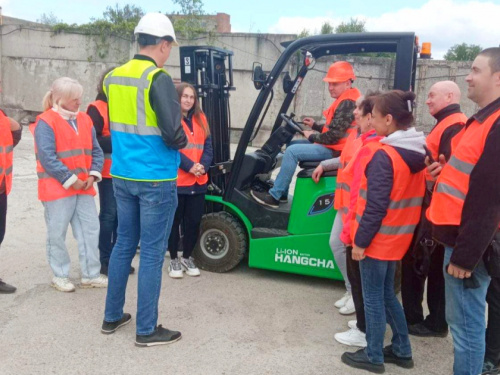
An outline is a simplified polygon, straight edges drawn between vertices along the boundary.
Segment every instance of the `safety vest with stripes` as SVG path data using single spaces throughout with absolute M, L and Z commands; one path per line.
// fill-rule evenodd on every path
M 36 127 L 41 119 L 51 127 L 54 133 L 56 153 L 57 158 L 75 175 L 82 181 L 86 181 L 88 177 L 92 162 L 92 151 L 93 147 L 92 140 L 92 121 L 88 115 L 82 112 L 78 113 L 76 120 L 78 132 L 54 110 L 49 109 L 37 117 L 36 122 L 30 125 L 30 131 L 34 136 Z M 38 179 L 38 198 L 42 201 L 51 201 L 79 194 L 96 195 L 95 189 L 92 187 L 87 190 L 76 190 L 72 187 L 65 189 L 61 183 L 46 172 L 39 159 L 37 145 L 35 140 L 36 167 Z
M 483 152 L 487 137 L 493 125 L 500 116 L 500 109 L 491 114 L 482 124 L 475 120 L 462 130 L 463 134 L 459 142 L 452 147 L 452 155 L 450 159 L 443 168 L 436 182 L 431 203 L 427 211 L 427 217 L 434 225 L 450 225 L 459 226 L 461 222 L 462 212 L 465 199 L 469 190 L 470 176 L 475 166 Z
M 459 113 L 455 113 L 448 116 L 438 123 L 436 125 L 429 134 L 426 139 L 426 144 L 434 160 L 438 162 L 439 152 L 439 148 L 442 136 L 446 129 L 453 125 L 458 124 L 466 125 L 465 124 L 467 121 L 467 116 L 460 112 Z M 426 169 L 426 182 L 428 186 L 432 188 L 434 181 L 434 179 Z M 453 143 L 459 140 L 463 132 L 460 132 L 453 137 Z
M 362 145 L 362 141 L 361 137 L 358 137 L 358 132 L 356 131 L 350 133 L 345 145 L 340 156 L 338 172 L 337 170 L 336 188 L 334 200 L 334 208 L 341 213 L 343 221 L 348 210 L 350 199 L 350 187 L 352 179 L 352 175 L 344 173 L 345 168 L 356 152 Z
M 392 146 L 375 143 L 390 156 L 393 168 L 393 187 L 390 196 L 390 202 L 387 210 L 387 214 L 382 221 L 380 228 L 365 251 L 365 255 L 375 259 L 384 260 L 401 260 L 408 249 L 420 219 L 421 208 L 425 191 L 425 181 L 424 170 L 412 174 L 408 166 L 399 154 Z M 352 224 L 352 239 L 354 240 L 367 203 L 367 179 L 364 173 L 361 181 L 356 210 L 356 217 Z
M 182 119 L 182 125 L 188 139 L 188 143 L 185 148 L 184 148 L 179 151 L 195 163 L 199 163 L 203 154 L 205 141 L 206 137 L 201 124 L 198 123 L 197 116 L 193 115 L 192 118 L 193 131 L 191 132 L 184 119 Z M 198 177 L 179 168 L 177 186 L 191 186 L 195 184 L 202 185 L 206 184 L 208 180 L 208 174 L 205 174 Z M 207 124 L 206 116 L 200 112 L 200 120 Z
M 113 162 L 111 168 L 111 176 L 118 178 L 139 181 L 168 181 L 177 179 L 177 171 L 180 161 L 179 152 L 166 146 L 162 138 L 156 115 L 150 104 L 150 91 L 154 76 L 161 71 L 167 74 L 165 70 L 159 68 L 150 60 L 133 59 L 110 72 L 105 78 L 103 87 L 108 100 L 109 117 L 113 149 Z M 177 97 L 169 100 L 177 100 Z
M 323 112 L 323 114 L 326 118 L 326 122 L 322 129 L 322 133 L 326 133 L 329 129 L 328 125 L 330 124 L 335 114 L 336 110 L 341 103 L 346 100 L 351 100 L 355 102 L 361 95 L 361 94 L 357 88 L 350 88 L 340 95 L 332 104 L 328 109 Z M 343 137 L 336 143 L 332 145 L 322 144 L 321 145 L 330 149 L 337 151 L 342 151 L 344 146 L 346 143 L 348 138 L 351 133 L 356 133 L 357 129 L 354 120 L 349 127 Z
M 105 137 L 110 137 L 109 121 L 108 112 L 108 107 L 107 103 L 101 100 L 97 100 L 89 104 L 88 109 L 92 106 L 95 107 L 103 119 L 104 127 L 103 125 L 102 136 Z M 104 153 L 104 161 L 103 168 L 101 172 L 103 178 L 111 178 L 110 171 L 112 163 L 112 155 L 109 153 Z
M 0 110 L 0 186 L 5 186 L 5 191 L 7 195 L 10 193 L 12 185 L 13 159 L 13 140 L 11 131 L 10 127 L 10 123 L 7 117 Z

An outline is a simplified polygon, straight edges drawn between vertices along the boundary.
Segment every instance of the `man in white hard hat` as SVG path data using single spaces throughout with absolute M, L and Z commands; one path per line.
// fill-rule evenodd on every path
M 171 78 L 163 68 L 170 54 L 172 46 L 178 46 L 174 30 L 169 18 L 160 13 L 149 13 L 142 17 L 135 29 L 140 50 L 132 60 L 110 72 L 105 78 L 103 87 L 108 100 L 110 125 L 113 148 L 113 160 L 111 172 L 117 205 L 118 218 L 117 241 L 111 256 L 108 272 L 109 281 L 104 320 L 101 331 L 104 335 L 113 333 L 120 327 L 130 322 L 131 315 L 123 312 L 126 289 L 130 268 L 140 238 L 141 244 L 140 262 L 138 276 L 138 290 L 136 340 L 136 346 L 152 346 L 173 343 L 181 338 L 181 333 L 169 330 L 157 324 L 158 314 L 158 303 L 161 287 L 163 262 L 177 202 L 177 171 L 180 161 L 179 149 L 184 148 L 188 141 L 181 125 L 181 114 L 176 91 Z

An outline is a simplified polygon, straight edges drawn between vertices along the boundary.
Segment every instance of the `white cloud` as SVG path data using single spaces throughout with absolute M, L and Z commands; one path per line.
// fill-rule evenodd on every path
M 366 23 L 366 29 L 370 31 L 414 31 L 419 37 L 420 42 L 432 42 L 432 57 L 441 58 L 451 46 L 461 43 L 478 44 L 484 48 L 500 45 L 500 4 L 476 1 L 461 2 L 456 0 L 431 0 L 421 7 L 416 9 L 404 8 L 376 17 L 368 17 L 362 14 L 353 15 L 354 18 L 364 19 Z M 336 26 L 343 20 L 328 15 L 323 17 L 310 18 L 298 17 L 281 17 L 276 24 L 271 27 L 269 31 L 279 33 L 297 33 L 305 28 L 311 31 L 319 30 L 323 22 L 327 21 Z

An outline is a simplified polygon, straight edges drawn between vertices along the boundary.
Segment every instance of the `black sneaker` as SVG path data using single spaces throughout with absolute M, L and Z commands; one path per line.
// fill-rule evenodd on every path
M 343 353 L 341 357 L 342 362 L 346 364 L 351 367 L 364 370 L 371 372 L 380 374 L 385 372 L 385 368 L 384 364 L 375 364 L 370 362 L 366 354 L 365 349 L 360 349 L 354 353 L 348 352 Z
M 10 294 L 14 293 L 17 289 L 17 288 L 2 281 L 2 279 L 0 279 L 0 294 Z
M 135 346 L 146 347 L 170 344 L 177 341 L 181 339 L 182 336 L 180 332 L 176 331 L 172 331 L 162 327 L 162 325 L 158 325 L 156 329 L 152 334 L 148 335 L 136 335 L 136 339 Z
M 277 200 L 271 195 L 267 192 L 258 192 L 260 191 L 251 190 L 251 196 L 260 204 L 268 206 L 272 208 L 279 208 L 279 201 Z
M 399 357 L 395 355 L 392 349 L 392 345 L 389 345 L 383 349 L 384 358 L 384 362 L 387 363 L 391 363 L 403 368 L 410 369 L 414 367 L 414 363 L 412 357 Z
M 496 375 L 500 374 L 499 366 L 488 360 L 485 360 L 485 361 L 483 364 L 481 375 Z
M 408 325 L 408 330 L 410 335 L 412 335 L 420 337 L 446 337 L 448 334 L 448 330 L 440 332 L 429 329 L 424 323 L 415 323 L 417 324 Z
M 125 313 L 124 313 L 121 319 L 115 322 L 109 322 L 103 321 L 101 332 L 104 334 L 110 334 L 114 333 L 117 329 L 131 322 L 131 314 Z
M 288 195 L 284 196 L 282 196 L 279 201 L 281 203 L 288 203 Z

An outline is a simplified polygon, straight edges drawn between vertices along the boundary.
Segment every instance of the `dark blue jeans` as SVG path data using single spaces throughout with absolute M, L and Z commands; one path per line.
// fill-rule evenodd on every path
M 126 289 L 131 263 L 136 253 L 136 249 L 140 239 L 141 243 L 140 262 L 138 276 L 137 318 L 136 331 L 138 335 L 148 335 L 155 331 L 158 318 L 158 303 L 160 294 L 162 278 L 162 269 L 169 236 L 177 203 L 177 190 L 176 181 L 152 182 L 144 182 L 114 179 L 113 184 L 117 203 L 118 217 L 118 235 L 116 244 L 112 252 L 109 267 L 105 314 L 105 320 L 109 322 L 119 321 L 122 317 Z
M 384 261 L 367 257 L 360 261 L 360 268 L 362 283 L 362 289 L 365 308 L 366 334 L 367 346 L 365 350 L 370 362 L 376 364 L 380 364 L 384 363 L 383 349 L 386 326 L 388 322 L 393 332 L 392 343 L 392 347 L 394 354 L 400 357 L 412 357 L 412 352 L 408 334 L 408 330 L 403 309 L 396 296 L 394 290 L 394 279 L 397 261 Z
M 98 184 L 100 207 L 99 219 L 100 223 L 99 244 L 99 252 L 101 268 L 108 268 L 111 253 L 116 242 L 118 221 L 117 216 L 117 207 L 113 189 L 113 178 L 104 178 Z

